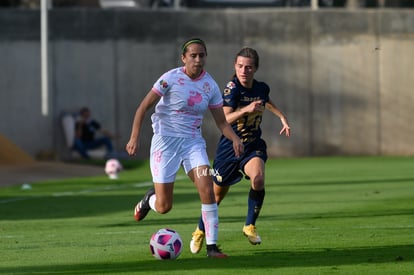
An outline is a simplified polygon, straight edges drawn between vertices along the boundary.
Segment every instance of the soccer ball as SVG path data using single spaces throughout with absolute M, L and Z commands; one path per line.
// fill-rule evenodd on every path
M 164 228 L 159 230 L 153 234 L 150 240 L 150 251 L 154 257 L 160 260 L 173 260 L 177 258 L 181 254 L 182 250 L 183 244 L 182 240 L 179 234 L 175 230 Z
M 107 174 L 110 179 L 118 179 L 118 174 L 123 168 L 120 162 L 116 159 L 110 159 L 106 161 L 105 169 L 105 173 Z

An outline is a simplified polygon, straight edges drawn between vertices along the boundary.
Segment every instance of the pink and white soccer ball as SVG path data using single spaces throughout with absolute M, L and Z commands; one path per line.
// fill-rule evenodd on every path
M 110 159 L 106 161 L 105 169 L 105 173 L 107 174 L 110 179 L 118 179 L 118 175 L 120 171 L 122 171 L 123 168 L 121 163 L 116 159 Z
M 183 243 L 179 233 L 172 229 L 164 228 L 159 230 L 153 234 L 150 240 L 150 251 L 154 257 L 160 260 L 173 260 L 177 258 L 181 254 L 183 245 Z

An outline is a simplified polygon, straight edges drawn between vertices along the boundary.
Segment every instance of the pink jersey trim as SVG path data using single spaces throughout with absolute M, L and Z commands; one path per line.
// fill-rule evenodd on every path
M 206 73 L 206 72 L 204 69 L 201 73 L 200 76 L 195 79 L 191 79 L 186 72 L 186 68 L 184 67 L 182 67 L 182 72 L 188 76 L 192 81 L 197 81 L 204 77 L 204 76 Z
M 152 91 L 158 95 L 160 96 L 164 96 L 163 95 L 160 91 L 153 87 L 151 90 Z
M 219 108 L 223 106 L 223 103 L 218 103 L 220 104 L 210 105 L 207 107 L 210 109 L 215 109 Z

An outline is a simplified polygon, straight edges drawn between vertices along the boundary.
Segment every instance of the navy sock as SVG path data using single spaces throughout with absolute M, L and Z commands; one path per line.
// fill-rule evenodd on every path
M 248 210 L 245 224 L 247 225 L 251 224 L 255 225 L 256 221 L 258 217 L 264 200 L 265 194 L 265 190 L 255 191 L 257 190 L 250 189 L 248 200 Z
M 198 227 L 201 231 L 205 232 L 204 222 L 203 221 L 201 216 L 200 215 Z

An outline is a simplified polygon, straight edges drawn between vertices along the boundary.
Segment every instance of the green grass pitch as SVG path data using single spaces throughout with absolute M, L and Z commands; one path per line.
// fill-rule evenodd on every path
M 414 157 L 321 157 L 317 158 L 290 158 L 269 160 L 266 169 L 266 195 L 260 218 L 256 224 L 262 239 L 262 245 L 252 246 L 243 235 L 241 230 L 245 219 L 249 183 L 245 180 L 233 186 L 228 195 L 219 208 L 220 223 L 219 234 L 219 245 L 230 257 L 226 259 L 210 259 L 206 257 L 204 247 L 201 253 L 194 256 L 189 250 L 189 243 L 200 213 L 200 202 L 195 188 L 181 171 L 175 186 L 173 210 L 169 213 L 162 215 L 152 212 L 140 223 L 133 221 L 133 208 L 151 184 L 148 162 L 141 162 L 121 173 L 119 181 L 109 180 L 106 176 L 34 183 L 29 191 L 17 186 L 0 188 L 0 274 L 135 274 L 151 272 L 151 274 L 351 274 L 414 274 Z M 178 259 L 173 261 L 158 261 L 149 253 L 149 240 L 152 233 L 163 227 L 173 228 L 179 232 L 184 242 L 184 250 Z

